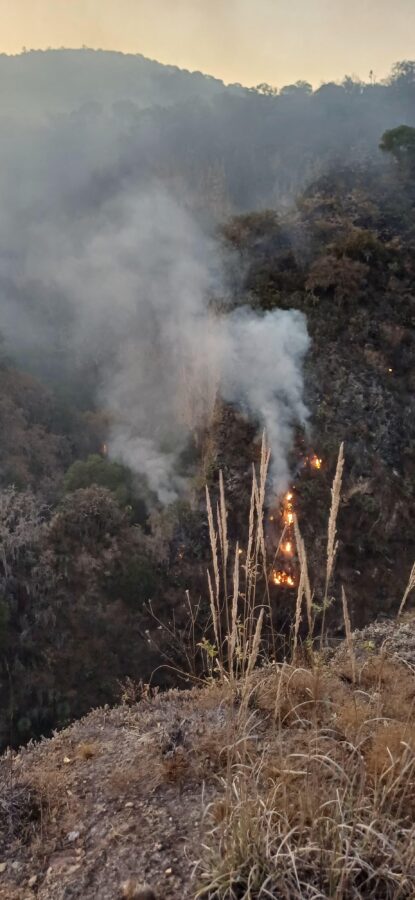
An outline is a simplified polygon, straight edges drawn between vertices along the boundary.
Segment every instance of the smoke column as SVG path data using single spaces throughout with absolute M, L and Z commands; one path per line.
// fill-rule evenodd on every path
M 207 420 L 217 389 L 226 401 L 238 405 L 261 426 L 265 426 L 272 451 L 272 485 L 277 492 L 285 488 L 288 477 L 287 457 L 295 423 L 305 421 L 302 367 L 308 344 L 305 318 L 298 312 L 277 310 L 262 316 L 246 308 L 212 317 L 210 299 L 227 296 L 219 246 L 207 235 L 181 198 L 174 198 L 159 181 L 145 187 L 139 179 L 133 191 L 118 172 L 100 194 L 94 168 L 104 156 L 106 167 L 113 152 L 107 141 L 100 147 L 97 132 L 68 166 L 63 125 L 52 142 L 50 134 L 39 132 L 38 143 L 24 144 L 25 132 L 0 151 L 5 156 L 0 182 L 3 201 L 0 211 L 1 264 L 0 275 L 0 332 L 4 335 L 8 352 L 17 356 L 18 362 L 54 377 L 62 370 L 65 378 L 88 367 L 96 370 L 96 400 L 111 413 L 110 454 L 144 475 L 162 503 L 172 502 L 186 487 L 175 465 L 191 430 Z M 81 146 L 82 133 L 77 136 L 77 145 Z

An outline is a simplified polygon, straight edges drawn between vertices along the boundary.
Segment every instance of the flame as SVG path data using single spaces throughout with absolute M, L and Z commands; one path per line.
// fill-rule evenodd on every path
M 274 570 L 272 574 L 272 579 L 274 584 L 278 586 L 294 587 L 295 583 L 294 579 L 292 575 L 284 571 Z
M 322 459 L 317 456 L 318 455 L 313 455 L 310 460 L 310 465 L 314 468 L 318 470 L 321 469 L 322 465 Z
M 105 443 L 103 443 L 101 447 L 101 453 L 105 458 L 108 454 L 108 445 Z
M 274 513 L 269 516 L 269 521 L 273 522 L 277 518 L 281 521 L 284 526 L 284 532 L 286 539 L 278 548 L 276 556 L 284 556 L 290 558 L 295 556 L 296 546 L 293 526 L 295 519 L 295 486 L 285 493 L 284 497 L 280 502 L 279 513 Z M 281 569 L 273 569 L 270 576 L 270 580 L 274 585 L 289 588 L 295 587 L 296 583 L 296 575 L 286 569 L 293 568 L 287 559 L 284 569 L 284 561 L 280 561 Z M 303 456 L 301 463 L 302 468 L 309 467 L 319 471 L 323 465 L 323 460 L 313 452 Z

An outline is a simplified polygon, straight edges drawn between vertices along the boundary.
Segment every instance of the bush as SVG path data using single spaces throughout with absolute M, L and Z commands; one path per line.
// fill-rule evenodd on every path
M 157 579 L 153 562 L 143 556 L 136 556 L 129 561 L 126 565 L 118 567 L 107 583 L 107 592 L 111 595 L 112 599 L 121 599 L 126 606 L 133 610 L 141 609 L 144 603 L 152 598 L 157 585 Z
M 128 508 L 134 521 L 141 524 L 145 522 L 148 514 L 145 500 L 137 495 L 139 483 L 129 468 L 116 461 L 111 461 L 97 454 L 92 454 L 85 461 L 81 460 L 76 461 L 67 471 L 64 480 L 64 488 L 67 493 L 71 493 L 79 489 L 85 489 L 95 485 L 105 488 L 113 493 L 121 507 Z

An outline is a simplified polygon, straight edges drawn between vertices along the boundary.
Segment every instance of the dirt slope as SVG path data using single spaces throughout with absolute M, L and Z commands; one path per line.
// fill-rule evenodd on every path
M 9 900 L 47 900 L 136 898 L 144 900 L 184 900 L 195 896 L 201 873 L 193 874 L 209 830 L 204 810 L 211 801 L 221 803 L 220 775 L 226 771 L 225 749 L 230 743 L 242 698 L 225 685 L 212 684 L 198 690 L 153 694 L 143 689 L 140 701 L 113 709 L 98 709 L 51 739 L 0 759 L 0 897 Z M 250 752 L 253 762 L 261 757 L 271 770 L 281 769 L 281 746 L 285 759 L 307 749 L 309 741 L 316 741 L 318 727 L 324 732 L 325 748 L 331 740 L 336 755 L 359 727 L 367 729 L 368 762 L 371 758 L 371 730 L 394 720 L 404 734 L 413 734 L 413 698 L 415 694 L 415 633 L 413 616 L 401 623 L 379 622 L 354 637 L 358 684 L 352 685 L 350 659 L 343 645 L 327 660 L 320 658 L 315 668 L 268 666 L 254 672 L 249 708 L 253 741 Z M 277 715 L 284 718 L 282 745 L 276 729 L 276 697 L 282 701 Z M 307 704 L 311 707 L 309 726 L 304 715 Z M 409 897 L 407 878 L 405 890 L 396 896 Z M 139 884 L 149 886 L 147 893 L 138 891 Z

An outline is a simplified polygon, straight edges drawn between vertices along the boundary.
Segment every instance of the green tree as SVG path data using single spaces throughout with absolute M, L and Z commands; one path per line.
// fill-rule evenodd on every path
M 384 152 L 390 153 L 401 167 L 412 172 L 415 171 L 415 128 L 405 125 L 401 125 L 384 133 L 380 145 L 380 149 Z
M 305 97 L 310 96 L 313 92 L 312 86 L 309 82 L 302 80 L 296 81 L 296 83 L 284 86 L 280 92 L 280 96 L 299 97 Z
M 82 488 L 88 488 L 94 485 L 106 488 L 113 493 L 121 507 L 130 509 L 135 522 L 144 523 L 147 518 L 147 507 L 144 494 L 149 494 L 143 481 L 134 476 L 130 469 L 117 461 L 111 461 L 97 454 L 92 454 L 85 460 L 79 460 L 72 464 L 66 473 L 64 480 L 64 488 L 66 493 L 71 493 Z

